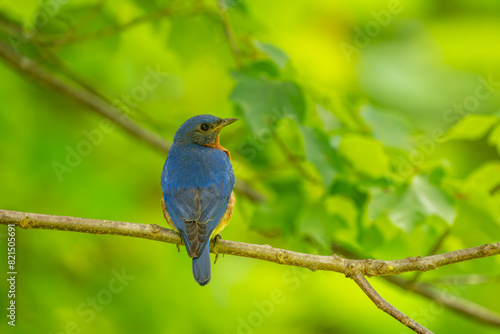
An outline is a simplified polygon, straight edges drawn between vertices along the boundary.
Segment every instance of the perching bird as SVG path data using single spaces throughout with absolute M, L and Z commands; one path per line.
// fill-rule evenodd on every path
M 229 222 L 231 218 L 235 201 L 233 190 L 235 179 L 231 164 L 229 151 L 220 145 L 220 132 L 222 128 L 236 121 L 236 118 L 223 119 L 210 115 L 198 115 L 184 122 L 176 133 L 161 175 L 161 184 L 163 191 L 162 205 L 165 218 L 170 226 L 175 230 L 179 232 L 189 255 L 192 259 L 192 269 L 195 280 L 202 286 L 208 283 L 211 277 L 211 272 L 209 240 L 220 233 Z

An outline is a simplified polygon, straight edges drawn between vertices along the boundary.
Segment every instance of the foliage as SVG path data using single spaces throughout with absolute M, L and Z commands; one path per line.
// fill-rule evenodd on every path
M 402 2 L 402 12 L 390 16 L 387 25 L 380 23 L 389 3 L 381 1 L 346 4 L 338 1 L 288 2 L 225 0 L 223 6 L 241 53 L 234 55 L 225 35 L 218 5 L 212 1 L 103 1 L 75 0 L 53 7 L 54 1 L 2 3 L 0 23 L 17 22 L 29 38 L 20 38 L 3 28 L 0 38 L 57 75 L 89 84 L 135 120 L 171 140 L 177 127 L 188 117 L 204 113 L 241 119 L 223 131 L 221 143 L 231 151 L 236 175 L 266 196 L 266 202 L 254 203 L 239 193 L 232 223 L 223 234 L 224 238 L 329 255 L 334 244 L 364 256 L 387 259 L 428 254 L 444 233 L 449 233 L 437 251 L 442 252 L 498 241 L 500 234 L 500 115 L 498 60 L 500 49 L 494 42 L 499 4 L 492 2 Z M 73 320 L 83 331 L 104 332 L 260 333 L 385 332 L 403 331 L 404 327 L 382 314 L 348 281 L 337 275 L 302 271 L 231 257 L 217 260 L 210 285 L 202 290 L 192 281 L 188 256 L 172 247 L 148 241 L 36 231 L 19 231 L 19 333 L 64 332 Z M 159 175 L 165 158 L 115 127 L 105 132 L 99 117 L 83 111 L 87 108 L 31 83 L 1 63 L 0 150 L 0 205 L 4 209 L 166 225 L 161 213 Z M 436 332 L 494 332 L 490 329 L 449 311 L 437 311 L 433 302 L 382 286 L 392 304 Z M 136 278 L 108 303 L 101 302 L 93 318 L 78 307 L 106 289 L 114 271 L 124 268 Z M 423 274 L 422 281 L 469 273 L 500 275 L 498 259 L 490 258 Z M 499 287 L 497 283 L 443 288 L 493 309 L 500 309 L 500 301 L 490 297 Z M 65 164 L 70 171 L 58 174 L 53 162 Z M 381 29 L 373 37 L 367 29 L 374 21 Z M 142 24 L 126 25 L 138 17 L 147 17 Z

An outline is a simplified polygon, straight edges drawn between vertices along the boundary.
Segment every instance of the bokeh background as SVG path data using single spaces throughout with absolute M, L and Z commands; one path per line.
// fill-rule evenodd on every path
M 222 238 L 318 254 L 394 259 L 472 247 L 500 240 L 500 3 L 494 0 L 378 1 L 255 1 L 231 0 L 219 1 L 61 0 L 39 1 L 0 1 L 0 37 L 3 49 L 18 57 L 28 57 L 52 76 L 110 102 L 134 121 L 169 140 L 188 117 L 205 113 L 241 119 L 223 131 L 221 143 L 231 151 L 236 175 L 262 195 L 259 201 L 238 191 L 235 213 Z M 410 333 L 408 329 L 376 308 L 353 282 L 337 273 L 317 272 L 231 256 L 219 257 L 208 286 L 200 288 L 192 278 L 190 259 L 173 245 L 133 238 L 53 231 L 17 229 L 17 327 L 8 329 L 4 318 L 0 326 L 13 333 Z M 166 225 L 160 207 L 160 173 L 167 154 L 116 127 L 110 127 L 96 111 L 40 83 L 0 59 L 0 209 Z M 498 257 L 457 264 L 421 275 L 418 280 L 495 311 L 500 312 L 500 262 Z M 386 300 L 436 333 L 498 333 L 496 328 L 457 313 L 379 278 L 369 280 Z M 1 227 L 1 255 L 6 260 L 6 228 Z M 6 300 L 6 283 L 1 280 L 1 301 Z M 414 273 L 402 275 L 410 281 Z

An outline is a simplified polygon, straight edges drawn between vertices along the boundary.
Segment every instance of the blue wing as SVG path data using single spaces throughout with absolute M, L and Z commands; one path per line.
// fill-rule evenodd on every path
M 222 155 L 214 152 L 214 156 L 202 165 L 190 160 L 181 160 L 188 165 L 184 166 L 175 161 L 176 157 L 172 157 L 172 161 L 167 160 L 162 175 L 162 185 L 165 204 L 174 225 L 179 232 L 183 240 L 190 257 L 196 258 L 200 256 L 209 240 L 211 234 L 220 221 L 226 210 L 234 184 L 234 174 L 228 158 L 223 152 L 219 151 Z

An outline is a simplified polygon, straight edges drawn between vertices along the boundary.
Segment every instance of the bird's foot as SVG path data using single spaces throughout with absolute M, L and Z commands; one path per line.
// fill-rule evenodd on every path
M 214 248 L 216 244 L 219 239 L 222 239 L 222 237 L 220 233 L 216 234 L 211 240 L 211 242 L 213 242 L 212 246 L 212 250 Z
M 218 240 L 221 239 L 222 239 L 222 237 L 220 233 L 218 233 L 213 239 L 213 248 L 211 248 L 215 250 L 215 246 Z M 214 251 L 215 255 L 214 264 L 215 265 L 219 257 L 219 255 L 218 253 Z M 224 258 L 224 253 L 223 256 Z
M 180 245 L 179 245 L 176 245 L 178 252 L 179 254 L 180 250 L 180 246 L 181 245 L 183 245 L 184 243 L 181 237 L 179 232 L 176 230 L 173 231 L 179 236 L 180 240 Z

